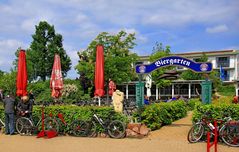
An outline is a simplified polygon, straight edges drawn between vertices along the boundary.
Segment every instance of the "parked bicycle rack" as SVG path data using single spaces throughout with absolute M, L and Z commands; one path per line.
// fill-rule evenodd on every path
M 210 148 L 214 145 L 214 152 L 217 152 L 218 136 L 218 129 L 217 122 L 215 119 L 214 124 L 214 140 L 212 144 L 211 145 L 210 138 L 210 134 L 212 133 L 208 132 L 207 133 L 207 152 L 210 152 Z
M 42 130 L 38 133 L 37 138 L 43 137 L 46 136 L 49 138 L 52 138 L 57 136 L 57 132 L 55 131 L 47 131 L 43 128 L 45 127 L 44 124 L 44 107 L 42 107 Z

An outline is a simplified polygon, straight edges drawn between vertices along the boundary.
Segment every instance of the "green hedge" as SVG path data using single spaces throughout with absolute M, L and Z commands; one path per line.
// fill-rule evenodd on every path
M 194 110 L 194 109 L 196 105 L 201 103 L 201 101 L 197 98 L 192 98 L 194 99 L 190 99 L 187 103 L 187 110 L 190 111 Z
M 164 125 L 168 125 L 172 123 L 172 122 L 181 118 L 185 117 L 187 113 L 187 109 L 186 104 L 184 101 L 174 101 L 176 102 L 166 103 L 156 103 L 145 107 L 145 110 L 140 114 L 142 122 L 146 124 L 151 130 L 155 130 L 158 129 Z
M 49 115 L 51 112 L 55 117 L 58 113 L 62 113 L 67 124 L 69 124 L 74 120 L 81 119 L 79 120 L 84 120 L 88 121 L 91 120 L 93 114 L 91 110 L 92 109 L 94 109 L 97 114 L 104 120 L 108 120 L 106 119 L 110 117 L 110 112 L 112 112 L 114 110 L 110 107 L 87 107 L 74 106 L 70 105 L 66 106 L 60 105 L 58 106 L 54 105 L 56 106 L 51 106 L 45 107 L 45 111 L 46 115 Z M 33 118 L 36 125 L 37 121 L 41 118 L 41 107 L 39 106 L 34 106 L 33 111 Z M 117 113 L 114 114 L 113 119 L 121 120 L 122 121 L 126 123 L 127 123 L 127 119 L 124 115 Z M 4 119 L 4 110 L 2 106 L 0 106 L 0 118 L 3 119 Z M 61 125 L 61 131 L 66 132 L 67 132 L 69 128 L 67 126 Z M 102 129 L 98 123 L 98 131 L 102 131 Z
M 209 112 L 211 114 L 206 116 L 213 119 L 221 119 L 226 116 L 230 116 L 235 120 L 239 120 L 239 104 L 228 104 L 212 105 L 214 104 L 206 105 L 198 104 L 194 110 L 193 113 L 192 121 L 195 122 L 201 118 L 206 112 Z

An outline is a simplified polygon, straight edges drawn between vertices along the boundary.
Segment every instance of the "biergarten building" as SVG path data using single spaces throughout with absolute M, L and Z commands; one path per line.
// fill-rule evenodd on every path
M 223 76 L 224 74 L 223 84 L 230 84 L 235 86 L 235 95 L 239 96 L 239 50 L 222 50 L 218 51 L 198 52 L 192 52 L 173 54 L 173 56 L 179 56 L 196 62 L 204 53 L 208 58 L 208 62 L 212 62 L 212 69 L 217 70 L 220 74 L 220 69 L 223 69 Z M 151 94 L 152 94 L 151 98 L 155 100 L 162 99 L 168 99 L 177 96 L 182 96 L 186 98 L 193 98 L 198 97 L 201 93 L 201 87 L 200 83 L 205 80 L 184 80 L 180 79 L 173 80 L 170 86 L 162 88 L 157 87 L 153 82 L 151 89 Z M 117 85 L 117 89 L 123 91 L 126 99 L 135 98 L 136 91 L 135 87 L 137 82 L 131 81 L 133 82 L 126 83 L 121 85 Z M 177 63 L 186 65 L 191 64 L 185 60 L 181 60 L 165 60 L 163 61 L 159 60 L 155 62 L 155 66 L 162 66 L 165 64 L 175 65 L 173 64 Z M 135 64 L 150 64 L 149 60 L 149 56 L 141 56 L 139 61 Z M 175 66 L 175 70 L 180 73 L 188 69 L 181 66 Z M 146 89 L 144 89 L 145 94 L 146 96 Z

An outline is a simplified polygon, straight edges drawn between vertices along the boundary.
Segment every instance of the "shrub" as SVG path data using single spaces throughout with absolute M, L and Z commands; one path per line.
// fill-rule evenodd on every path
M 230 97 L 222 96 L 218 98 L 213 100 L 212 102 L 214 105 L 227 104 L 232 104 L 233 98 L 233 96 Z
M 191 111 L 192 110 L 196 107 L 194 106 L 201 103 L 201 101 L 197 98 L 192 98 L 194 99 L 190 99 L 187 104 L 187 110 Z
M 62 91 L 62 96 L 59 100 L 64 102 L 66 104 L 71 104 L 75 102 L 79 102 L 81 100 L 86 100 L 90 99 L 90 98 L 89 94 L 84 94 L 84 93 L 80 85 L 80 82 L 77 80 L 64 79 L 64 88 Z M 36 98 L 35 103 L 37 104 L 41 104 L 41 101 L 53 102 L 53 100 L 51 96 L 50 81 L 48 80 L 46 81 L 39 81 L 34 83 L 30 83 L 28 86 L 28 90 L 32 90 Z
M 38 104 L 42 101 L 45 101 L 52 102 L 53 100 L 51 96 L 50 81 L 48 80 L 46 81 L 39 81 L 34 83 L 30 83 L 28 86 L 28 90 L 32 90 L 34 94 L 36 99 L 35 98 L 35 103 Z
M 225 117 L 225 116 L 229 116 L 233 118 L 231 119 L 238 120 L 239 120 L 239 105 L 233 104 L 225 104 L 215 105 L 209 104 L 211 105 L 197 105 L 193 112 L 193 116 L 192 118 L 193 122 L 195 122 L 201 118 L 206 112 L 209 112 L 211 114 L 206 116 L 209 118 L 212 119 L 221 119 Z
M 220 95 L 227 96 L 234 96 L 235 94 L 235 86 L 230 84 L 228 85 L 223 85 L 218 88 L 218 93 L 219 91 Z
M 48 116 L 51 112 L 55 117 L 58 113 L 62 113 L 67 124 L 69 124 L 74 120 L 80 119 L 81 120 L 90 121 L 92 117 L 92 113 L 91 109 L 94 109 L 97 114 L 104 120 L 105 120 L 110 117 L 110 113 L 113 109 L 110 107 L 89 107 L 71 106 L 69 105 L 65 106 L 59 105 L 57 106 L 51 106 L 45 107 L 44 113 L 45 112 Z M 39 106 L 34 106 L 33 109 L 33 118 L 35 122 L 36 120 L 35 124 L 40 119 L 41 115 L 41 107 Z M 121 114 L 117 113 L 116 112 L 114 116 L 113 114 L 113 119 L 115 119 L 123 121 L 123 122 L 127 123 L 127 120 L 125 116 Z M 0 108 L 0 118 L 3 119 L 4 117 L 4 110 L 2 106 Z M 61 125 L 61 131 L 62 129 L 65 133 L 68 129 L 67 126 Z M 102 132 L 102 128 L 97 124 L 98 126 L 98 130 Z
M 172 122 L 181 118 L 185 117 L 187 112 L 186 107 L 186 105 L 184 101 L 174 101 L 176 102 L 166 103 L 156 103 L 145 107 L 145 109 L 140 115 L 142 122 L 146 124 L 151 130 L 155 130 L 158 129 L 164 125 L 168 125 L 172 123 Z

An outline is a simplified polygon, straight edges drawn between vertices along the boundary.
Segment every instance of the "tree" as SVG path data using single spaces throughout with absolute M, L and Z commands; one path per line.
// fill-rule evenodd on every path
M 16 92 L 16 73 L 17 75 L 16 71 L 11 70 L 11 72 L 9 73 L 4 73 L 4 74 L 0 76 L 0 88 L 3 89 L 5 94 L 13 94 L 13 96 Z
M 205 79 L 205 78 L 202 73 L 197 73 L 191 70 L 187 70 L 185 71 L 180 75 L 182 79 L 183 78 L 185 80 L 201 80 Z M 208 60 L 208 58 L 204 52 L 201 57 L 196 59 L 195 58 L 195 62 L 207 62 Z
M 213 88 L 217 90 L 217 89 L 221 87 L 222 83 L 220 80 L 220 78 L 218 76 L 218 71 L 214 70 L 208 74 L 202 73 L 197 73 L 191 70 L 187 70 L 183 72 L 180 76 L 185 80 L 203 80 L 207 78 L 211 80 L 213 84 Z M 208 58 L 204 52 L 201 57 L 197 59 L 194 60 L 197 62 L 207 62 L 208 60 Z
M 26 54 L 27 69 L 28 79 L 30 82 L 33 81 L 37 77 L 35 72 L 33 68 L 34 66 L 34 62 L 31 61 L 30 58 L 31 57 L 29 49 L 27 49 L 26 52 L 27 56 Z M 19 53 L 21 49 L 21 47 L 20 47 L 16 50 L 15 54 L 16 58 L 13 62 L 13 70 L 17 71 L 18 62 L 19 54 Z
M 170 54 L 171 50 L 170 52 L 170 46 L 165 46 L 165 50 L 162 43 L 156 42 L 154 48 L 153 46 L 152 55 L 158 52 L 165 52 L 166 54 Z
M 54 59 L 54 56 L 56 53 L 60 55 L 61 61 L 61 66 L 63 74 L 63 76 L 66 76 L 67 72 L 70 70 L 71 66 L 71 61 L 69 56 L 67 55 L 62 43 L 63 39 L 62 35 L 55 33 L 55 31 L 54 26 L 49 25 L 46 21 L 42 21 L 38 24 L 40 25 L 35 26 L 36 28 L 35 34 L 32 35 L 33 40 L 31 44 L 30 49 L 27 50 L 27 59 L 29 74 L 29 78 L 33 78 L 35 79 L 39 76 L 44 82 L 48 76 L 48 78 L 50 77 Z
M 152 53 L 149 59 L 151 63 L 152 62 L 153 62 L 163 57 L 168 56 L 169 56 L 171 51 L 170 50 L 170 46 L 166 46 L 164 50 L 164 48 L 162 44 L 163 43 L 160 43 L 156 42 L 155 46 L 153 48 Z M 172 83 L 171 82 L 170 80 L 163 79 L 159 79 L 160 76 L 164 74 L 164 72 L 166 72 L 168 70 L 172 69 L 172 67 L 162 67 L 152 72 L 152 78 L 155 82 L 157 86 L 161 87 L 168 86 Z
M 96 46 L 101 43 L 104 47 L 104 56 L 105 62 L 104 69 L 106 83 L 109 78 L 111 78 L 117 84 L 122 84 L 120 83 L 131 81 L 129 80 L 135 79 L 136 75 L 134 71 L 134 67 L 131 65 L 136 62 L 137 58 L 138 58 L 136 54 L 129 51 L 135 46 L 134 39 L 135 41 L 135 34 L 128 34 L 124 31 L 121 31 L 115 35 L 112 35 L 106 32 L 103 32 L 98 35 L 89 45 L 87 49 L 83 51 L 78 53 L 80 59 L 78 64 L 76 67 L 76 69 L 80 75 L 82 75 L 93 82 L 94 80 L 94 71 L 96 55 Z
M 0 77 L 4 75 L 4 71 L 0 70 Z

